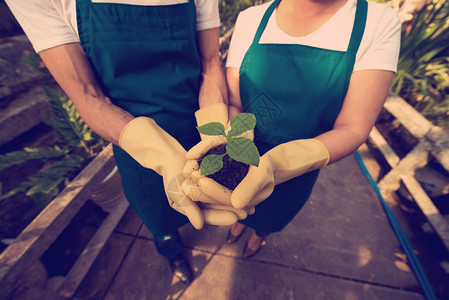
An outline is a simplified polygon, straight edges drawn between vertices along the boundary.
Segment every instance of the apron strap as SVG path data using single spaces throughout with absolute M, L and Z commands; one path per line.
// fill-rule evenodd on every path
M 266 25 L 267 25 L 268 21 L 276 7 L 280 1 L 281 0 L 275 0 L 269 7 L 266 11 L 260 23 L 254 38 L 252 44 L 258 44 L 262 34 L 265 29 Z
M 353 55 L 355 61 L 355 56 L 359 48 L 364 32 L 366 23 L 367 13 L 367 8 L 368 4 L 367 4 L 366 0 L 357 0 L 357 5 L 354 24 L 347 52 Z
M 357 5 L 355 19 L 350 41 L 347 51 L 355 56 L 357 52 L 361 42 L 364 33 L 367 15 L 367 4 L 366 0 L 357 0 Z M 278 4 L 279 4 L 280 0 L 275 0 L 268 8 L 265 13 L 260 23 L 254 38 L 252 44 L 258 44 L 262 34 L 265 29 L 270 17 Z

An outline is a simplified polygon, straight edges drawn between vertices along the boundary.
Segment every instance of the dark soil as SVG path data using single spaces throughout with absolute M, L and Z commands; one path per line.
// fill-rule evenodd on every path
M 214 180 L 218 183 L 224 186 L 230 190 L 234 190 L 247 174 L 249 169 L 249 165 L 241 162 L 236 161 L 230 157 L 226 154 L 223 158 L 223 168 L 213 174 L 208 175 L 206 176 Z M 220 155 L 225 153 L 225 145 L 221 145 L 209 150 L 203 157 L 212 154 Z M 198 164 L 201 165 L 202 158 L 198 160 Z

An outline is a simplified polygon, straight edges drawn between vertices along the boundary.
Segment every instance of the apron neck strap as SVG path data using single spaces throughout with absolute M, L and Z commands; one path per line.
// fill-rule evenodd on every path
M 355 19 L 352 32 L 351 37 L 347 51 L 350 53 L 355 55 L 357 52 L 364 33 L 366 21 L 367 13 L 367 4 L 366 0 L 357 0 L 357 5 Z M 265 13 L 260 23 L 254 38 L 252 44 L 258 44 L 261 37 L 265 29 L 269 19 L 277 6 L 281 0 L 275 0 L 268 8 Z
M 268 8 L 265 13 L 260 23 L 254 38 L 253 40 L 253 44 L 258 44 L 262 34 L 265 29 L 266 25 L 267 25 L 268 21 L 276 7 L 280 1 L 281 0 L 275 0 Z
M 368 4 L 367 4 L 366 0 L 357 0 L 357 6 L 356 10 L 355 19 L 352 32 L 351 37 L 347 51 L 355 56 L 359 48 L 364 32 L 366 23 L 367 13 L 367 8 Z

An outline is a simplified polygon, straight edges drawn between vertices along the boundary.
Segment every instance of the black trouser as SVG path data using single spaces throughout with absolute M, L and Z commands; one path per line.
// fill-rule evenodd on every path
M 158 253 L 165 257 L 169 258 L 167 259 L 172 259 L 176 257 L 182 250 L 182 241 L 180 235 L 178 231 L 175 231 L 175 232 L 169 235 L 159 236 L 154 236 L 154 242 Z

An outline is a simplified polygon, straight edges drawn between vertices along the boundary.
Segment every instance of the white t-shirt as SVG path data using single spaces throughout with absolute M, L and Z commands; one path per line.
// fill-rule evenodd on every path
M 356 58 L 354 70 L 375 69 L 396 71 L 400 45 L 400 35 L 401 23 L 399 18 L 391 6 L 374 2 L 368 2 L 368 8 L 366 25 L 364 33 Z M 333 50 L 346 51 L 349 43 L 355 18 L 356 6 L 356 0 L 348 0 L 346 4 L 335 13 L 326 23 L 313 33 L 302 37 L 291 37 L 279 28 L 276 21 L 276 9 L 272 14 L 260 39 L 260 43 L 289 44 L 299 44 Z M 239 14 L 230 45 L 226 66 L 239 68 L 247 51 L 251 44 L 261 20 L 271 2 L 249 8 Z
M 79 42 L 76 13 L 76 0 L 5 0 L 9 7 L 19 22 L 34 48 L 37 53 L 49 48 L 68 43 Z M 197 15 L 197 31 L 218 27 L 220 23 L 218 5 L 218 0 L 195 0 Z M 138 5 L 169 5 L 183 3 L 187 3 L 189 0 L 92 0 L 92 2 L 115 3 Z

